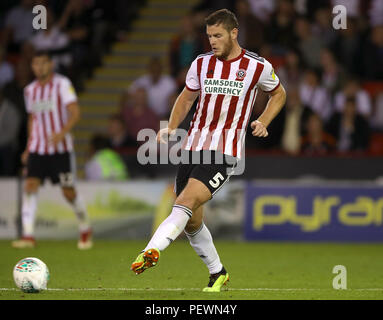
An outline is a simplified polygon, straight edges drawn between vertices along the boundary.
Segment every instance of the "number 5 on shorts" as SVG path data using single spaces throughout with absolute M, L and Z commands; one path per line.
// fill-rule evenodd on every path
M 219 172 L 210 180 L 209 179 L 209 183 L 213 188 L 217 188 L 220 184 L 221 182 L 220 180 L 224 181 L 224 179 L 223 175 Z

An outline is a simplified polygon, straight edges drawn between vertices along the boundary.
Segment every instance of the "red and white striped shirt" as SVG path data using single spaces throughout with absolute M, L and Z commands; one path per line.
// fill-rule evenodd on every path
M 243 150 L 246 130 L 252 111 L 258 88 L 266 92 L 271 92 L 279 86 L 279 79 L 275 74 L 272 66 L 268 61 L 252 52 L 243 49 L 241 54 L 236 58 L 227 61 L 216 58 L 212 52 L 200 55 L 193 61 L 186 78 L 186 89 L 193 91 L 200 91 L 199 101 L 188 131 L 188 135 L 183 142 L 183 149 L 196 151 L 205 150 L 216 150 L 228 155 L 240 158 Z
M 69 104 L 77 101 L 77 97 L 71 82 L 67 77 L 58 74 L 54 74 L 49 82 L 43 86 L 36 80 L 24 88 L 24 95 L 25 103 L 27 112 L 33 116 L 33 122 L 31 132 L 28 141 L 28 149 L 30 153 L 37 153 L 41 155 L 69 152 L 73 152 L 73 142 L 70 133 L 66 134 L 64 139 L 55 146 L 47 141 L 53 133 L 59 133 L 68 121 L 69 116 L 67 108 Z

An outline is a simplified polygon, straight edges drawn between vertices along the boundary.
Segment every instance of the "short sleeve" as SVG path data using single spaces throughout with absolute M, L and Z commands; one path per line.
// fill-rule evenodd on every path
M 71 103 L 76 102 L 77 102 L 77 96 L 74 88 L 70 80 L 66 78 L 61 82 L 61 84 L 60 91 L 63 105 L 66 106 Z
M 186 87 L 191 91 L 196 91 L 200 90 L 200 83 L 198 74 L 197 69 L 197 59 L 195 59 L 191 65 L 191 66 L 188 71 L 186 78 Z
M 266 60 L 265 59 L 264 68 L 259 79 L 257 86 L 263 91 L 269 93 L 275 90 L 279 86 L 280 82 L 279 78 L 278 77 L 275 73 L 271 63 Z

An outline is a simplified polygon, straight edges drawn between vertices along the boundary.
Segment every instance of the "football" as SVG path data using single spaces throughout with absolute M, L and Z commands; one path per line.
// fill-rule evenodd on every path
M 16 286 L 24 292 L 29 293 L 37 293 L 43 290 L 47 289 L 47 284 L 49 280 L 50 276 L 48 268 L 44 262 L 37 258 L 32 257 L 28 257 L 21 260 L 16 264 L 13 270 L 13 275 Z

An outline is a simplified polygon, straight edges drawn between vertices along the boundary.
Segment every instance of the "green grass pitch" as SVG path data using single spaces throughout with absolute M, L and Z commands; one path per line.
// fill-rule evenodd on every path
M 130 265 L 146 242 L 142 241 L 104 241 L 96 239 L 94 249 L 87 251 L 78 251 L 75 241 L 39 241 L 36 249 L 12 249 L 9 241 L 0 241 L 0 300 L 36 300 L 111 299 L 160 300 L 185 299 L 194 300 L 225 299 L 252 300 L 263 299 L 383 299 L 383 244 L 342 244 L 320 243 L 258 243 L 216 241 L 216 246 L 222 261 L 231 276 L 226 290 L 220 293 L 205 293 L 201 291 L 208 281 L 208 272 L 206 267 L 185 239 L 179 239 L 163 252 L 159 264 L 140 275 L 135 275 L 130 269 Z M 38 257 L 47 264 L 51 275 L 47 291 L 35 294 L 22 293 L 15 287 L 12 274 L 13 267 L 21 259 L 27 257 Z M 336 275 L 332 273 L 334 265 L 344 265 L 347 270 L 347 290 L 334 290 L 331 283 Z

